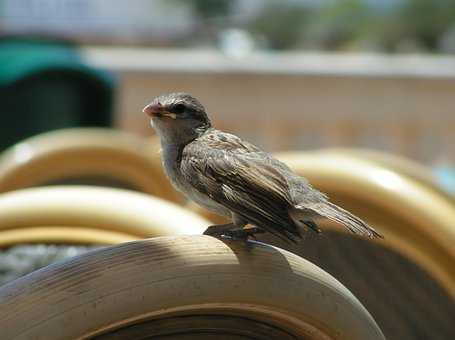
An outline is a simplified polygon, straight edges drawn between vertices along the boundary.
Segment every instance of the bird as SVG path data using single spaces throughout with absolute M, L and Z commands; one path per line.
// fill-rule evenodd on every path
M 295 244 L 302 238 L 302 234 L 308 230 L 321 233 L 318 223 L 322 220 L 329 220 L 343 226 L 353 233 L 370 238 L 383 237 L 376 230 L 353 214 L 329 201 L 328 196 L 312 187 L 308 180 L 296 174 L 286 165 L 258 147 L 232 134 L 218 130 L 213 127 L 205 108 L 196 98 L 186 93 L 179 92 L 157 96 L 142 111 L 151 117 L 151 124 L 160 138 L 162 165 L 167 176 L 174 187 L 189 199 L 209 210 L 228 219 L 231 223 L 209 226 L 203 234 L 218 237 L 228 237 L 246 239 L 260 233 L 268 232 L 281 239 Z

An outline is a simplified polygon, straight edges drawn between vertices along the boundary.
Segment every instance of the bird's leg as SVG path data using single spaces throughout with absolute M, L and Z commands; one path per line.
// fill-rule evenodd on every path
M 248 223 L 244 218 L 237 214 L 232 213 L 232 223 L 223 224 L 219 225 L 214 225 L 210 226 L 205 230 L 203 234 L 218 237 L 224 235 L 233 238 L 233 239 L 246 240 L 250 237 L 255 238 L 255 234 L 263 233 L 265 232 L 262 228 L 256 227 L 244 228 Z
M 257 227 L 244 228 L 248 223 L 248 221 L 241 216 L 235 213 L 232 213 L 232 217 L 233 223 L 234 224 L 236 228 L 234 229 L 227 230 L 224 234 L 234 239 L 246 240 L 250 237 L 251 237 L 255 238 L 254 234 L 262 233 L 266 232 L 264 230 Z
M 266 231 L 258 227 L 251 227 L 249 228 L 242 228 L 234 229 L 226 231 L 225 235 L 231 237 L 235 239 L 241 239 L 245 240 L 249 237 L 251 237 L 255 238 L 255 234 L 263 233 Z
M 247 223 L 248 222 L 239 215 L 235 213 L 231 213 L 232 222 L 227 224 L 215 225 L 210 226 L 205 230 L 203 234 L 218 237 L 224 235 L 234 237 L 228 233 L 232 230 L 241 230 Z
M 224 234 L 235 227 L 234 223 L 226 223 L 228 224 L 214 225 L 210 226 L 205 230 L 203 234 L 205 235 L 216 236 L 220 236 Z

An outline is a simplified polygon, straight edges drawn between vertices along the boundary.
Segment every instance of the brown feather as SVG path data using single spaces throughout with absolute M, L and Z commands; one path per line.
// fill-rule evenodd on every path
M 245 220 L 272 233 L 277 236 L 289 240 L 294 241 L 301 236 L 300 232 L 302 223 L 315 231 L 319 230 L 312 218 L 316 215 L 321 216 L 342 224 L 352 232 L 370 237 L 379 236 L 376 231 L 358 218 L 341 208 L 329 202 L 326 196 L 315 189 L 303 178 L 292 172 L 286 165 L 275 159 L 267 153 L 233 135 L 212 129 L 184 147 L 181 160 L 180 168 L 185 180 L 197 190 L 240 216 Z M 297 218 L 292 211 L 298 211 Z

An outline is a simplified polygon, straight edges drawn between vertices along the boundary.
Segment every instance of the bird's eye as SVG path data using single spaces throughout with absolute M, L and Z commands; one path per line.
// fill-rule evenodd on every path
M 177 104 L 172 107 L 172 112 L 176 113 L 177 114 L 182 114 L 185 110 L 185 105 L 183 104 Z

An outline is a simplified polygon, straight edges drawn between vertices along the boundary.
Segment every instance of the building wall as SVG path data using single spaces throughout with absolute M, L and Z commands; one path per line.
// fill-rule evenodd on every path
M 177 91 L 187 91 L 198 97 L 210 112 L 213 122 L 217 127 L 233 132 L 270 150 L 308 149 L 341 146 L 374 148 L 404 155 L 431 164 L 455 160 L 455 62 L 452 69 L 445 58 L 385 57 L 371 58 L 338 56 L 316 58 L 315 55 L 288 58 L 276 56 L 272 61 L 267 57 L 263 61 L 252 58 L 236 61 L 217 54 L 209 54 L 173 51 L 167 53 L 134 52 L 103 58 L 99 52 L 92 51 L 86 56 L 95 64 L 117 70 L 120 77 L 118 100 L 117 123 L 121 128 L 146 135 L 151 133 L 147 119 L 140 110 L 150 99 L 162 93 Z M 408 66 L 412 60 L 413 67 Z

